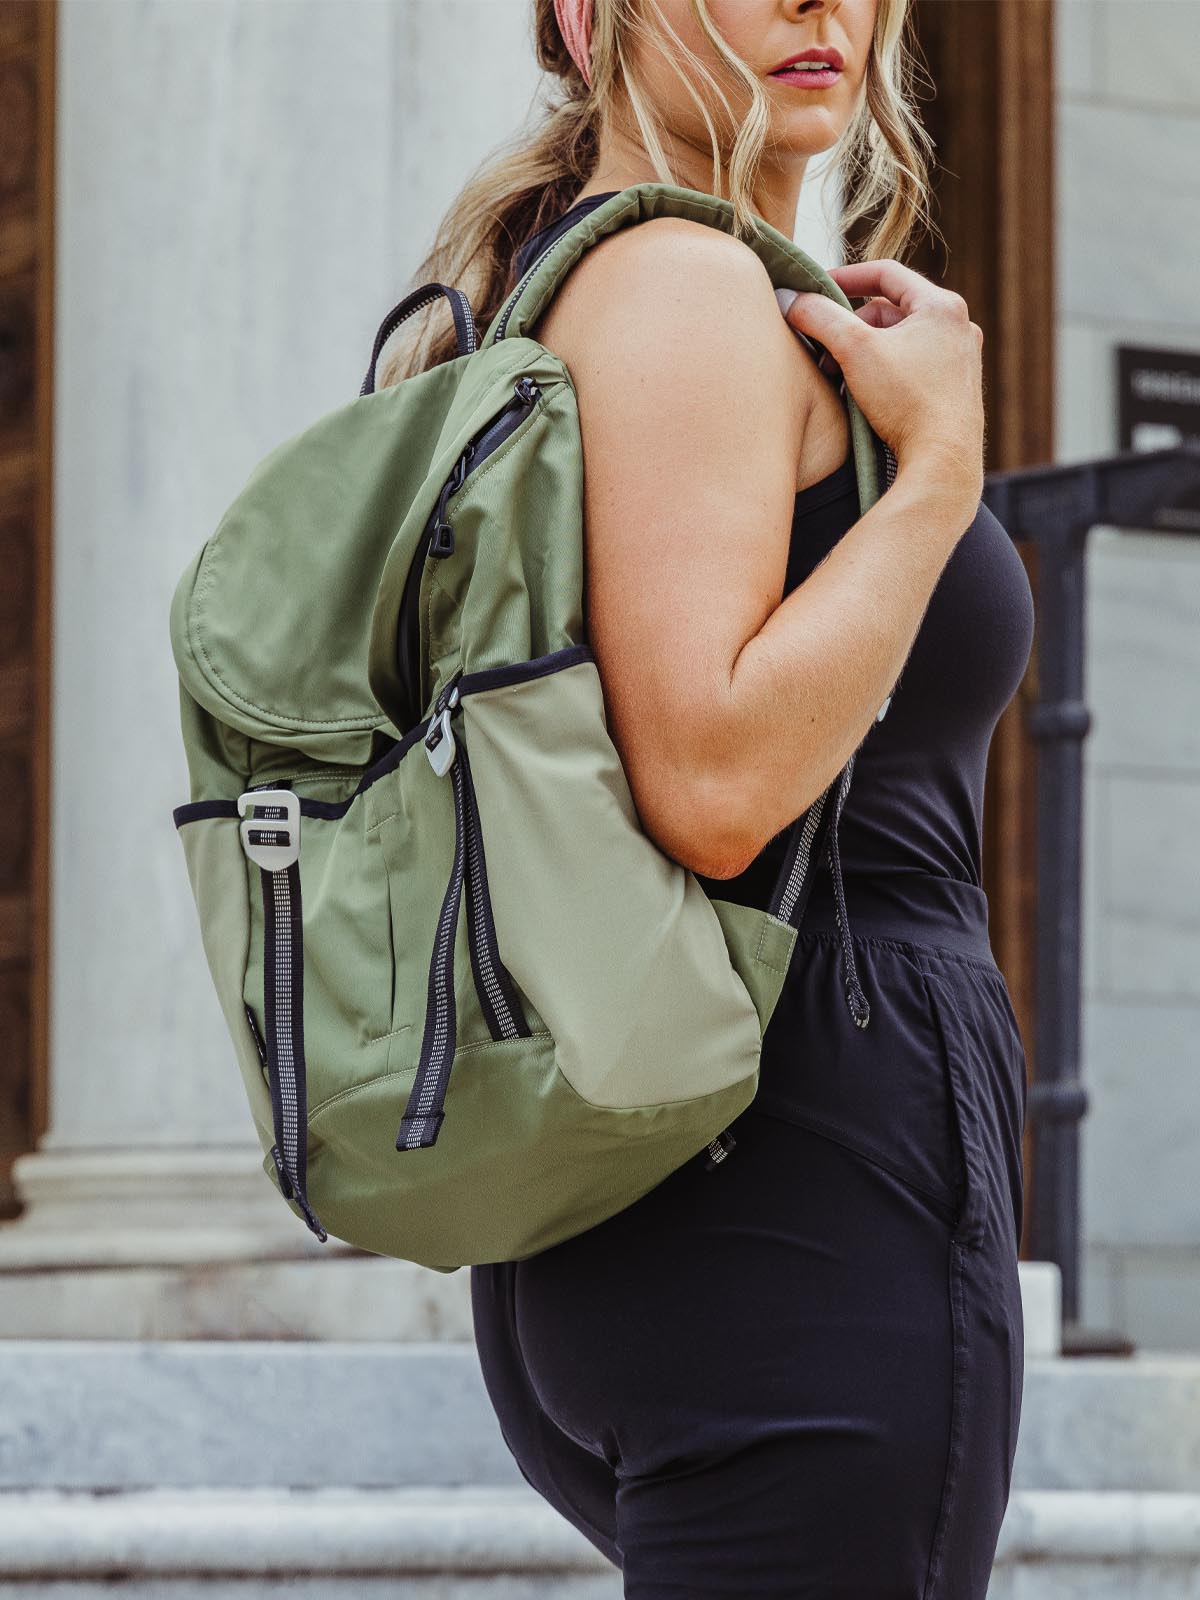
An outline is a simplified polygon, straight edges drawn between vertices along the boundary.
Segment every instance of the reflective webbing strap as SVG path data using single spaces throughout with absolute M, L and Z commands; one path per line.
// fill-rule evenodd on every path
M 838 832 L 843 806 L 849 789 L 857 751 L 850 758 L 842 772 L 838 786 L 832 823 L 829 834 L 829 851 L 835 894 L 835 911 L 844 976 L 845 995 L 851 1015 L 857 1026 L 864 1029 L 869 1023 L 870 1007 L 859 980 L 853 949 L 849 933 L 849 922 L 842 875 Z
M 265 797 L 261 800 L 251 790 L 238 805 L 249 814 L 242 826 L 242 838 L 250 856 L 259 863 L 264 913 L 264 1007 L 265 1045 L 275 1138 L 271 1153 L 284 1197 L 296 1201 L 310 1230 L 324 1242 L 328 1236 L 306 1197 L 307 1164 L 307 1118 L 303 1015 L 303 932 L 300 872 L 297 858 L 277 867 L 262 864 L 276 853 L 290 853 L 295 842 L 290 836 L 288 807 Z M 290 801 L 296 815 L 290 826 L 298 828 L 298 803 Z
M 428 982 L 426 1018 L 419 1062 L 395 1143 L 398 1151 L 435 1145 L 445 1114 L 445 1103 L 457 1041 L 457 1017 L 454 984 L 454 956 L 459 912 L 465 895 L 467 903 L 467 937 L 476 992 L 491 1038 L 500 1041 L 532 1034 L 511 975 L 501 959 L 488 888 L 481 822 L 465 744 L 453 736 L 448 721 L 453 708 L 440 707 L 430 725 L 431 748 L 436 752 L 448 738 L 448 759 L 434 768 L 443 776 L 450 773 L 455 817 L 455 844 L 451 872 L 438 921 Z
M 461 763 L 455 758 L 450 767 L 455 817 L 455 843 L 452 867 L 437 926 L 428 982 L 426 1019 L 418 1067 L 396 1139 L 396 1150 L 430 1147 L 436 1142 L 444 1116 L 444 1101 L 455 1051 L 457 1022 L 454 986 L 454 945 L 464 881 L 466 849 L 465 784 Z
M 836 778 L 827 788 L 793 824 L 789 834 L 784 857 L 768 907 L 771 914 L 799 928 L 813 882 L 813 870 L 828 832 L 831 809 L 828 802 L 836 787 Z
M 481 821 L 465 743 L 460 740 L 457 745 L 455 766 L 462 771 L 465 807 L 466 883 L 469 944 L 476 990 L 492 1038 L 496 1040 L 530 1036 L 531 1032 L 512 979 L 500 956 L 487 879 Z
M 799 929 L 812 886 L 814 864 L 824 856 L 829 860 L 835 895 L 835 911 L 847 1006 L 857 1026 L 867 1027 L 871 1010 L 859 979 L 850 934 L 840 856 L 838 830 L 858 751 L 853 752 L 839 775 L 793 825 L 789 834 L 787 848 L 768 909 L 774 915 Z

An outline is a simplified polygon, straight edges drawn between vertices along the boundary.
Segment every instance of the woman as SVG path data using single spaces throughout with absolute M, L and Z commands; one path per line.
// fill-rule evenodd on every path
M 578 394 L 587 476 L 588 624 L 614 733 L 646 831 L 720 897 L 766 903 L 787 828 L 856 753 L 855 779 L 812 892 L 786 987 L 764 1038 L 760 1087 L 721 1162 L 700 1155 L 606 1223 L 524 1261 L 474 1266 L 471 1287 L 479 1360 L 504 1436 L 527 1481 L 622 1569 L 626 1596 L 776 1595 L 873 1600 L 984 1600 L 1008 1496 L 1023 1390 L 1023 1331 L 1018 1278 L 1026 1065 L 1007 987 L 991 953 L 980 873 L 984 770 L 991 733 L 1027 666 L 1034 617 L 1024 566 L 982 501 L 981 335 L 962 300 L 894 261 L 924 206 L 922 132 L 905 100 L 904 0 L 536 0 L 538 59 L 565 80 L 567 99 L 528 144 L 466 190 L 417 280 L 476 281 L 474 303 L 490 316 L 534 256 L 589 209 L 631 183 L 666 180 L 734 199 L 739 227 L 758 215 L 789 235 L 808 158 L 840 144 L 848 218 L 877 216 L 860 261 L 832 273 L 859 311 L 803 294 L 785 311 L 743 239 L 669 217 L 617 232 L 587 251 L 538 325 L 536 337 L 566 361 Z M 861 517 L 837 368 L 895 461 L 894 482 Z M 779 64 L 814 49 L 823 65 L 780 75 Z

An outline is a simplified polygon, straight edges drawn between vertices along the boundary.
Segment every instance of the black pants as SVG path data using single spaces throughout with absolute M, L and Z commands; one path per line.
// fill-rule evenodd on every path
M 505 1439 L 526 1479 L 622 1570 L 627 1598 L 781 1596 L 831 1600 L 984 1600 L 1008 1496 L 1023 1393 L 1023 1325 L 1016 1263 L 1021 1225 L 1025 1060 L 1007 988 L 989 947 L 982 890 L 920 877 L 901 886 L 846 882 L 856 957 L 873 1016 L 866 1030 L 855 1028 L 842 999 L 831 899 L 814 889 L 786 992 L 767 1032 L 758 1097 L 732 1125 L 737 1146 L 714 1170 L 694 1157 L 633 1205 L 585 1233 L 523 1261 L 471 1268 L 474 1326 L 483 1375 Z

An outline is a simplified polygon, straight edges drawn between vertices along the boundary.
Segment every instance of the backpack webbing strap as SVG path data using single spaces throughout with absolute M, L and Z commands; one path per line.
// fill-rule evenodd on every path
M 436 930 L 427 991 L 427 1009 L 419 1063 L 396 1139 L 397 1151 L 435 1145 L 445 1114 L 444 1107 L 457 1041 L 457 1019 L 454 986 L 454 959 L 457 924 L 465 890 L 467 901 L 467 934 L 476 992 L 494 1041 L 532 1035 L 512 978 L 501 959 L 488 889 L 481 822 L 465 745 L 453 735 L 447 720 L 458 702 L 452 687 L 440 697 L 427 736 L 427 748 L 435 750 L 447 740 L 449 762 L 436 770 L 450 773 L 455 817 L 455 844 L 451 871 Z
M 687 187 L 652 181 L 627 186 L 588 212 L 535 258 L 499 309 L 483 335 L 481 349 L 505 338 L 535 337 L 535 327 L 580 257 L 613 232 L 662 216 L 680 217 L 733 233 L 735 220 L 733 202 Z M 775 288 L 823 293 L 848 311 L 854 307 L 832 276 L 788 236 L 756 216 L 754 230 L 743 242 L 759 256 Z M 844 389 L 861 511 L 865 513 L 883 491 L 872 441 L 873 429 L 848 389 Z
M 457 1023 L 454 984 L 454 946 L 465 873 L 466 840 L 464 788 L 460 766 L 456 760 L 451 767 L 455 822 L 455 838 L 453 862 L 438 921 L 428 982 L 426 1019 L 418 1067 L 396 1138 L 396 1150 L 427 1147 L 435 1144 L 444 1118 L 444 1101 L 455 1051 Z
M 840 857 L 838 829 L 858 753 L 856 749 L 835 779 L 801 817 L 792 824 L 781 868 L 767 910 L 799 929 L 812 886 L 814 865 L 824 857 L 830 866 L 835 897 L 836 925 L 844 973 L 845 1000 L 857 1026 L 867 1027 L 871 1009 L 860 982 L 850 936 Z M 876 720 L 887 711 L 887 701 Z
M 276 1142 L 271 1150 L 284 1199 L 294 1199 L 310 1229 L 324 1242 L 329 1236 L 309 1204 L 306 1193 L 307 1167 L 307 1115 L 303 1012 L 303 932 L 299 850 L 299 797 L 286 790 L 249 791 L 238 799 L 243 847 L 260 868 L 264 917 L 264 1009 L 265 1043 Z
M 461 768 L 465 804 L 466 886 L 469 945 L 476 989 L 492 1038 L 497 1040 L 531 1035 L 514 983 L 500 956 L 487 879 L 481 820 L 465 743 L 457 742 L 455 768 Z
M 799 929 L 813 882 L 813 868 L 819 859 L 828 835 L 833 808 L 828 803 L 839 782 L 835 778 L 826 789 L 791 826 L 783 859 L 767 909 L 773 915 Z

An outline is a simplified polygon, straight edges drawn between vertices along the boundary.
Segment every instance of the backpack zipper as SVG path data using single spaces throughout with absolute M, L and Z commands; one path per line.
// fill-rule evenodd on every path
M 417 697 L 419 633 L 416 615 L 425 563 L 428 558 L 444 559 L 454 551 L 453 528 L 446 515 L 447 502 L 464 484 L 468 476 L 508 438 L 533 411 L 542 392 L 535 379 L 526 375 L 514 382 L 515 395 L 496 416 L 468 441 L 440 490 L 411 562 L 402 595 L 397 623 L 397 647 L 398 667 L 409 706 L 415 705 Z
M 547 253 L 554 245 L 549 245 L 537 258 L 526 271 L 513 290 L 509 301 L 497 326 L 495 341 L 504 338 L 507 324 L 526 285 L 531 279 Z
M 426 1014 L 419 1060 L 395 1141 L 397 1152 L 434 1145 L 445 1117 L 444 1107 L 457 1044 L 457 1013 L 454 978 L 456 933 L 464 891 L 467 898 L 467 937 L 477 995 L 493 1041 L 531 1035 L 512 979 L 501 959 L 487 886 L 480 819 L 465 746 L 456 741 L 450 722 L 461 701 L 458 691 L 459 669 L 439 692 L 424 741 L 432 767 L 440 777 L 450 773 L 455 820 L 455 844 L 450 876 L 438 920 L 428 978 Z
M 529 1035 L 511 978 L 499 953 L 487 879 L 481 819 L 466 750 L 455 737 L 451 719 L 460 705 L 459 682 L 464 672 L 460 666 L 443 686 L 436 699 L 424 741 L 431 766 L 440 777 L 450 770 L 455 787 L 456 810 L 461 811 L 464 855 L 463 874 L 468 901 L 468 940 L 477 993 L 493 1040 Z M 431 977 L 431 994 L 437 980 Z

